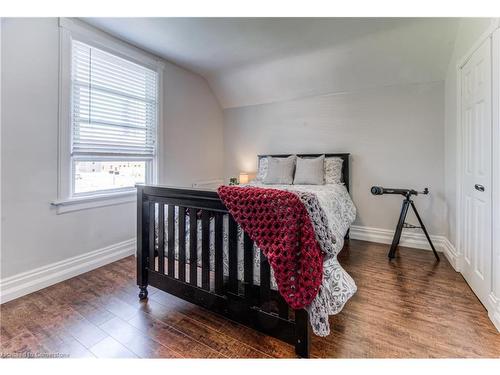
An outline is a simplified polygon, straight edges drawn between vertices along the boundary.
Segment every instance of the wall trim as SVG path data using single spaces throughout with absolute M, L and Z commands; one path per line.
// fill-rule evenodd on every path
M 490 293 L 489 297 L 489 301 L 488 301 L 490 305 L 488 309 L 488 315 L 490 319 L 499 332 L 500 332 L 500 300 L 492 293 Z
M 494 32 L 500 27 L 500 18 L 492 18 L 488 27 L 475 41 L 470 47 L 457 61 L 456 66 L 457 70 L 460 70 L 468 61 L 474 53 L 482 44 L 486 40 L 491 37 Z
M 134 254 L 136 251 L 136 239 L 134 238 L 108 246 L 77 256 L 60 261 L 9 277 L 0 279 L 0 304 L 4 303 L 60 282 Z
M 394 234 L 394 230 L 354 225 L 350 229 L 350 237 L 354 239 L 387 244 L 391 244 Z M 431 239 L 437 251 L 442 252 L 445 256 L 455 271 L 459 271 L 458 255 L 454 246 L 445 236 L 431 235 Z M 402 234 L 400 242 L 400 246 L 410 247 L 420 249 L 431 250 L 431 249 L 424 234 L 406 230 Z
M 60 214 L 94 208 L 121 204 L 133 202 L 136 202 L 136 197 L 137 195 L 135 186 L 132 191 L 119 192 L 107 194 L 87 196 L 85 197 L 62 200 L 58 200 L 51 202 L 51 206 L 56 207 L 56 213 Z
M 498 146 L 500 143 L 500 83 L 500 30 L 497 29 L 493 34 L 492 39 L 492 134 L 492 140 L 493 144 L 492 151 L 492 247 L 492 293 L 500 297 L 500 208 L 500 173 L 500 151 Z M 497 318 L 495 325 L 500 330 L 500 300 L 497 305 Z
M 449 240 L 449 239 L 441 235 L 442 239 L 441 246 L 442 246 L 442 250 L 447 259 L 456 272 L 460 272 L 461 271 L 460 266 L 460 256 L 455 247 Z
M 71 33 L 92 41 L 97 47 L 106 50 L 111 50 L 113 54 L 117 54 L 127 59 L 132 59 L 141 66 L 145 66 L 152 69 L 163 69 L 165 65 L 163 58 L 138 46 L 125 41 L 122 39 L 100 29 L 82 20 L 69 17 L 59 17 L 58 23 L 60 28 L 64 29 Z

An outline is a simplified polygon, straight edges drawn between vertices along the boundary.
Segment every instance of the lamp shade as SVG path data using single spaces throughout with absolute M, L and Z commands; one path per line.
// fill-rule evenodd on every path
M 247 184 L 249 182 L 249 178 L 248 173 L 246 173 L 240 172 L 239 179 L 239 183 L 242 184 Z

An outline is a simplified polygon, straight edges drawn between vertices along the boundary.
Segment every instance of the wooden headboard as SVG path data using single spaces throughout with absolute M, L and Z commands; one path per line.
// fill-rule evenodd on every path
M 322 155 L 325 155 L 325 157 L 338 157 L 343 160 L 342 169 L 342 181 L 345 185 L 348 192 L 350 187 L 349 180 L 349 153 L 323 153 L 325 154 L 320 153 L 321 154 L 296 154 L 297 157 L 318 157 Z M 260 165 L 260 159 L 264 157 L 287 157 L 293 154 L 269 154 L 265 155 L 258 155 L 258 160 Z

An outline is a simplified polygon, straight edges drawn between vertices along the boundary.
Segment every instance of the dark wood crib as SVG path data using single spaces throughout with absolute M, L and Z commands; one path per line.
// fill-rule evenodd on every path
M 215 191 L 138 185 L 137 192 L 137 283 L 140 289 L 139 297 L 143 299 L 147 298 L 147 285 L 153 286 L 187 301 L 194 303 L 250 327 L 294 345 L 297 355 L 309 358 L 310 344 L 310 329 L 308 313 L 304 309 L 294 310 L 289 307 L 279 293 L 271 288 L 271 273 L 269 264 L 265 256 L 255 248 L 253 242 L 246 233 L 243 233 L 243 275 L 243 280 L 238 279 L 238 248 L 240 244 L 237 224 L 231 216 Z M 254 284 L 254 250 L 259 252 L 260 262 L 260 285 Z M 344 181 L 348 187 L 348 154 L 325 154 L 329 156 L 338 156 L 344 159 L 343 175 Z M 224 241 L 227 241 L 228 273 L 224 274 L 223 258 Z M 201 261 L 198 257 L 198 225 L 201 221 Z M 186 222 L 189 223 L 189 241 L 186 237 Z M 227 227 L 223 226 L 224 220 L 228 221 Z M 176 240 L 178 244 L 176 257 Z

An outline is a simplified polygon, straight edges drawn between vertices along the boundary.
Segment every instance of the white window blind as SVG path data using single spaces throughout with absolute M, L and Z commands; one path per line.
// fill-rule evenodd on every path
M 71 152 L 73 157 L 84 156 L 95 156 L 132 157 L 143 160 L 153 158 L 155 153 L 157 113 L 157 72 L 85 44 L 74 40 L 72 46 L 72 137 Z

